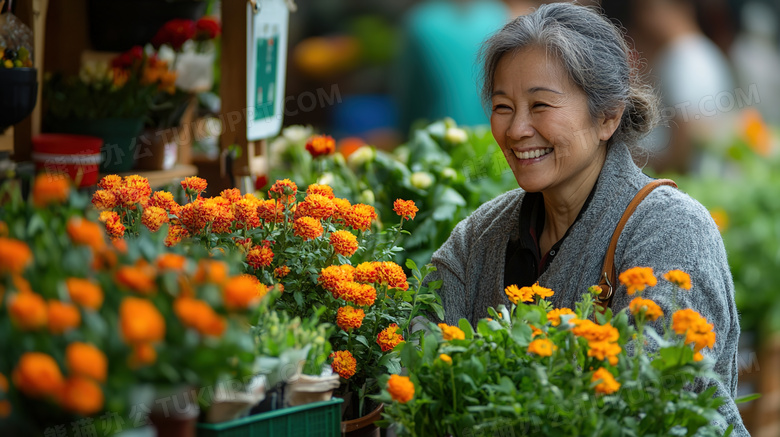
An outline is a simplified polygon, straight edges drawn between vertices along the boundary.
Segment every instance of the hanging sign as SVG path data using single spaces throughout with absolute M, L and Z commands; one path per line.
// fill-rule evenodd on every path
M 247 104 L 247 137 L 250 141 L 263 139 L 278 135 L 282 127 L 288 38 L 289 8 L 286 0 L 256 0 L 256 12 L 250 3 L 247 3 Z

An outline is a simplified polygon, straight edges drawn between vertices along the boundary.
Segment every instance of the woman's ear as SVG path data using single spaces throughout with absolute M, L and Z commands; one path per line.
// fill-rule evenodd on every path
M 621 105 L 620 107 L 614 110 L 609 113 L 605 113 L 598 121 L 599 140 L 606 141 L 610 139 L 620 125 L 625 108 L 625 105 Z

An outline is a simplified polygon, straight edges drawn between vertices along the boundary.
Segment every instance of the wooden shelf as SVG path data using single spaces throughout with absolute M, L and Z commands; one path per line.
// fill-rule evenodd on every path
M 169 184 L 178 182 L 186 177 L 197 175 L 198 171 L 197 167 L 193 165 L 182 164 L 178 164 L 169 170 L 149 171 L 132 171 L 118 174 L 121 176 L 138 175 L 147 178 L 151 187 L 153 188 L 158 188 Z M 101 174 L 100 178 L 106 175 Z

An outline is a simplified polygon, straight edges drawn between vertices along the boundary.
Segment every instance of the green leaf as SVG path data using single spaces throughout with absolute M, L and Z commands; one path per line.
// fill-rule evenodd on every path
M 474 332 L 473 328 L 469 322 L 464 318 L 463 318 L 458 321 L 458 325 L 460 329 L 464 332 L 466 340 L 467 339 L 472 339 L 474 336 Z
M 759 393 L 755 393 L 748 395 L 744 396 L 734 399 L 734 402 L 737 404 L 746 403 L 757 399 L 763 396 Z

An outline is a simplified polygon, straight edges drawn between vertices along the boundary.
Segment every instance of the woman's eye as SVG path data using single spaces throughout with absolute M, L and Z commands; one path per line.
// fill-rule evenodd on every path
M 505 111 L 510 110 L 509 106 L 502 104 L 497 104 L 499 105 L 494 105 L 493 110 L 495 112 L 501 112 Z
M 541 108 L 550 107 L 546 103 L 538 102 L 531 107 L 536 108 Z

